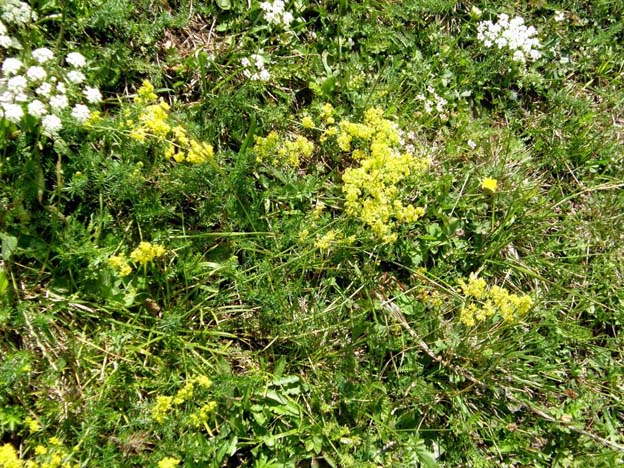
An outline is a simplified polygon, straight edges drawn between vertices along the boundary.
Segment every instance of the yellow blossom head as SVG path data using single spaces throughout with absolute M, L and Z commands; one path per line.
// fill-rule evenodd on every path
M 149 242 L 141 242 L 137 248 L 130 253 L 130 258 L 134 261 L 140 264 L 145 265 L 150 262 L 154 260 L 155 258 L 163 256 L 166 253 L 166 249 L 161 245 L 157 244 L 153 244 Z
M 498 183 L 496 179 L 489 177 L 485 177 L 481 182 L 481 188 L 486 191 L 493 193 L 496 192 L 497 188 L 497 183 Z

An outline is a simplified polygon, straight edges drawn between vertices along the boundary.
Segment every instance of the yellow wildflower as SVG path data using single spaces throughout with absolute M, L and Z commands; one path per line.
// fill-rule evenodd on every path
M 301 124 L 304 128 L 309 129 L 313 129 L 315 126 L 315 124 L 313 120 L 310 116 L 304 116 L 301 120 Z
M 459 282 L 460 288 L 466 299 L 466 303 L 462 309 L 460 315 L 460 321 L 468 326 L 472 326 L 477 322 L 481 322 L 494 315 L 499 315 L 504 321 L 512 322 L 528 312 L 532 304 L 532 299 L 527 295 L 519 296 L 515 294 L 510 294 L 506 289 L 496 285 L 489 287 L 483 278 L 478 278 L 474 272 L 469 277 L 468 281 L 461 279 Z
M 463 307 L 460 313 L 460 321 L 465 325 L 470 327 L 475 325 L 475 314 L 479 311 L 475 304 L 470 304 Z
M 53 436 L 48 439 L 49 444 L 59 447 L 63 446 L 61 440 L 57 437 Z
M 207 376 L 201 375 L 200 376 L 196 376 L 193 380 L 193 382 L 198 384 L 199 385 L 204 388 L 208 388 L 212 386 L 212 382 Z
M 96 111 L 91 112 L 88 118 L 84 123 L 84 125 L 87 129 L 92 127 L 95 124 L 99 123 L 102 119 L 101 112 L 96 110 Z
M 291 167 L 298 167 L 302 158 L 306 159 L 310 158 L 314 150 L 314 146 L 312 142 L 306 138 L 300 135 L 295 135 L 293 139 L 288 140 L 281 138 L 274 130 L 265 137 L 256 137 L 256 142 L 254 146 L 254 150 L 257 162 L 262 162 L 269 159 L 273 165 L 285 164 Z
M 191 414 L 190 418 L 190 422 L 192 426 L 197 427 L 207 422 L 209 414 L 215 410 L 217 406 L 216 402 L 212 401 L 201 406 L 197 412 Z
M 198 164 L 203 163 L 212 158 L 214 154 L 213 147 L 205 142 L 199 142 L 195 140 L 190 140 L 190 148 L 186 157 L 187 161 L 194 164 Z
M 482 189 L 493 193 L 496 192 L 497 188 L 497 180 L 488 176 L 481 181 L 481 187 Z
M 329 230 L 325 235 L 321 236 L 317 236 L 317 239 L 315 243 L 315 247 L 322 250 L 327 250 L 335 240 L 337 235 L 335 230 Z
M 24 422 L 28 429 L 30 433 L 38 432 L 41 428 L 39 421 L 29 416 L 25 418 Z
M 140 104 L 146 104 L 154 101 L 157 99 L 157 95 L 154 92 L 155 89 L 149 80 L 144 80 L 141 87 L 137 90 L 137 94 L 134 99 L 135 103 Z
M 166 253 L 166 249 L 161 245 L 157 244 L 153 244 L 149 242 L 141 242 L 137 248 L 130 253 L 130 258 L 134 261 L 141 264 L 141 265 L 145 265 L 150 262 L 154 260 L 155 258 L 163 256 Z
M 41 445 L 37 445 L 35 448 L 35 454 L 39 456 L 44 455 L 48 453 L 48 449 L 45 446 Z
M 152 417 L 155 421 L 159 423 L 163 423 L 166 416 L 169 410 L 171 409 L 173 401 L 173 397 L 169 396 L 158 396 L 156 400 L 156 404 L 152 409 Z
M 327 103 L 322 106 L 321 111 L 321 118 L 328 124 L 332 124 L 336 121 L 333 117 L 334 111 L 334 107 L 329 103 Z
M 192 380 L 191 382 L 187 383 L 183 388 L 179 390 L 173 400 L 173 405 L 179 405 L 186 401 L 189 401 L 193 397 L 194 389 L 194 384 Z
M 0 467 L 5 468 L 22 468 L 22 463 L 18 457 L 17 453 L 15 449 L 11 444 L 8 443 L 0 447 Z
M 487 284 L 485 280 L 481 278 L 478 278 L 476 273 L 471 273 L 467 284 L 462 278 L 459 283 L 464 294 L 468 297 L 472 297 L 476 299 L 480 299 L 483 298 L 486 292 Z
M 166 457 L 158 462 L 158 468 L 173 468 L 179 465 L 180 461 L 181 460 L 170 457 Z
M 114 269 L 118 273 L 120 277 L 124 277 L 128 275 L 132 272 L 132 268 L 128 263 L 128 261 L 124 254 L 109 257 L 108 262 L 109 266 Z

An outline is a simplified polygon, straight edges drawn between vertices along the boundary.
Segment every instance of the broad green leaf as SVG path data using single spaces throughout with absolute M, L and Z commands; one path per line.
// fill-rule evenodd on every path
M 0 238 L 2 241 L 2 256 L 5 261 L 8 261 L 14 253 L 17 247 L 18 242 L 17 238 L 8 234 L 4 233 L 0 233 Z

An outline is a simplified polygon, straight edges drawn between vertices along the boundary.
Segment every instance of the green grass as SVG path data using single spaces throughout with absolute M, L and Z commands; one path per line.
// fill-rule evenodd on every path
M 518 467 L 619 466 L 624 458 L 624 377 L 622 373 L 624 180 L 623 117 L 624 10 L 616 1 L 508 2 L 341 1 L 285 2 L 296 18 L 289 28 L 269 26 L 257 1 L 180 1 L 78 0 L 69 2 L 31 2 L 39 18 L 25 27 L 1 20 L 24 48 L 0 52 L 0 59 L 17 56 L 28 63 L 31 50 L 49 46 L 58 58 L 75 49 L 87 57 L 86 80 L 104 94 L 100 119 L 83 126 L 64 113 L 62 130 L 56 138 L 44 136 L 35 118 L 0 121 L 0 468 L 115 467 L 212 467 Z M 505 50 L 487 49 L 477 38 L 477 23 L 500 14 L 519 15 L 536 28 L 543 57 L 522 67 Z M 374 161 L 371 139 L 354 137 L 349 150 L 344 149 L 345 121 L 402 128 L 406 151 L 431 161 L 427 168 L 375 185 L 395 170 L 391 152 Z M 145 107 L 159 100 L 169 105 L 167 125 L 184 127 L 187 138 L 212 145 L 214 154 L 198 165 L 164 156 L 170 144 L 190 155 L 190 147 L 170 131 L 161 139 Z M 349 211 L 348 180 L 363 163 L 382 169 L 360 185 L 357 200 L 392 210 L 390 236 L 384 240 L 366 212 Z M 495 285 L 514 298 L 531 297 L 529 312 L 504 318 L 504 308 L 470 326 L 461 309 L 494 303 Z M 123 253 L 128 260 L 142 240 L 163 246 L 167 253 L 143 264 L 129 260 L 133 272 L 123 277 L 108 260 Z M 247 79 L 241 60 L 262 50 L 271 77 L 267 82 Z M 393 199 L 423 210 L 421 218 L 402 221 Z M 261 162 L 258 141 L 275 131 L 279 142 Z M 134 98 L 146 79 L 154 84 L 157 99 L 141 103 Z M 460 287 L 473 273 L 485 281 L 483 296 Z M 315 145 L 311 155 L 287 144 L 302 135 Z M 332 125 L 322 106 L 333 105 L 338 139 L 324 133 Z M 389 205 L 369 194 L 392 185 Z M 387 122 L 371 123 L 368 109 L 380 107 Z M 481 188 L 488 176 L 498 181 L 494 192 Z M 144 142 L 132 133 L 148 127 Z M 305 116 L 313 118 L 313 129 L 301 123 Z M 353 148 L 368 152 L 363 162 Z M 434 99 L 429 112 L 423 99 Z

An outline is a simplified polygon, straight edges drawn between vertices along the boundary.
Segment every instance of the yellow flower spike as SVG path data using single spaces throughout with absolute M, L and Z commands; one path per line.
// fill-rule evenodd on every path
M 489 177 L 485 177 L 481 182 L 481 188 L 486 191 L 493 193 L 496 192 L 498 183 L 496 179 Z
M 96 110 L 96 111 L 91 112 L 88 118 L 85 122 L 84 124 L 85 128 L 90 129 L 95 124 L 99 123 L 102 119 L 101 112 Z

